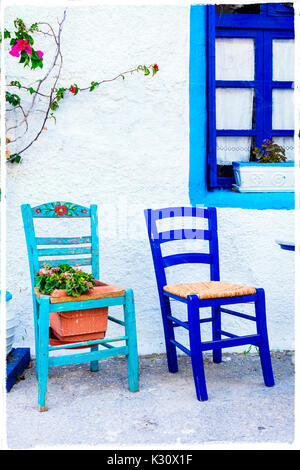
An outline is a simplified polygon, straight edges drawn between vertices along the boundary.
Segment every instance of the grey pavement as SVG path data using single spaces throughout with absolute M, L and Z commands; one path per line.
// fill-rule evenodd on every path
M 99 372 L 90 372 L 87 364 L 50 368 L 48 387 L 49 412 L 39 413 L 37 403 L 37 383 L 35 373 L 35 364 L 24 372 L 24 380 L 20 380 L 7 395 L 7 436 L 9 449 L 57 448 L 84 448 L 88 446 L 112 449 L 133 448 L 162 448 L 167 447 L 175 449 L 214 444 L 272 443 L 291 444 L 294 439 L 294 367 L 291 355 L 287 353 L 271 353 L 276 385 L 271 388 L 264 386 L 258 355 L 224 354 L 222 364 L 214 364 L 208 355 L 205 367 L 209 401 L 199 402 L 196 398 L 190 360 L 187 356 L 179 356 L 179 373 L 173 374 L 168 373 L 165 355 L 154 355 L 140 358 L 140 391 L 136 393 L 129 392 L 127 387 L 126 360 L 122 358 L 109 359 L 99 362 Z

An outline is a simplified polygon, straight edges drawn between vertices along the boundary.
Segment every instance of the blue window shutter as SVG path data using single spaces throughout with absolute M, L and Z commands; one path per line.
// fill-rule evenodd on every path
M 294 130 L 272 129 L 272 92 L 274 88 L 293 88 L 293 82 L 274 82 L 272 76 L 273 63 L 272 58 L 272 42 L 274 38 L 284 38 L 288 39 L 294 37 L 294 25 L 293 8 L 280 4 L 261 4 L 261 14 L 215 13 L 215 5 L 208 5 L 207 16 L 207 59 L 208 69 L 207 82 L 208 124 L 207 138 L 208 144 L 207 160 L 208 168 L 208 187 L 212 189 L 232 186 L 233 178 L 227 177 L 219 177 L 217 173 L 217 150 L 216 139 L 218 135 L 228 136 L 251 135 L 255 137 L 255 145 L 260 146 L 265 138 L 271 139 L 276 136 L 293 136 Z M 216 81 L 215 56 L 215 37 L 255 37 L 255 78 L 254 82 L 240 81 Z M 216 129 L 216 87 L 255 87 L 255 128 L 240 130 L 231 129 L 227 130 Z
M 208 94 L 207 98 L 208 110 L 208 169 L 209 187 L 213 188 L 217 187 L 217 171 L 216 148 L 216 91 L 215 68 L 215 5 L 208 5 L 207 23 L 208 39 L 208 47 L 207 45 L 208 55 L 207 59 L 208 67 Z

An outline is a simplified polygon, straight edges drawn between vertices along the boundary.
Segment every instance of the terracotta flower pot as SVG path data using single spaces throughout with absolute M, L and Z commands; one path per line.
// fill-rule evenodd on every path
M 108 307 L 102 307 L 100 308 L 68 311 L 64 312 L 55 312 L 50 314 L 50 326 L 52 329 L 54 334 L 59 340 L 67 343 L 84 341 L 88 340 L 103 339 L 105 336 L 107 328 L 108 316 Z M 54 290 L 51 295 L 52 301 L 57 298 L 61 301 L 74 301 L 87 300 L 95 295 L 104 294 L 104 297 L 113 292 L 120 291 L 120 288 L 114 286 L 109 284 L 105 284 L 97 280 L 95 287 L 82 296 L 75 298 L 68 296 L 66 290 Z

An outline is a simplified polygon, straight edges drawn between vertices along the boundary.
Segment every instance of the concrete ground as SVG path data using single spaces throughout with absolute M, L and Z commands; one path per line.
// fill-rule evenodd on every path
M 187 356 L 179 356 L 179 372 L 175 374 L 168 373 L 165 355 L 155 355 L 140 358 L 140 391 L 136 393 L 129 392 L 127 387 L 126 363 L 124 358 L 108 359 L 100 362 L 99 372 L 90 373 L 88 364 L 59 367 L 50 369 L 48 388 L 49 412 L 39 413 L 37 405 L 37 384 L 34 365 L 24 373 L 25 379 L 18 382 L 7 395 L 7 423 L 8 443 L 9 449 L 55 448 L 72 446 L 76 448 L 88 446 L 120 449 L 124 447 L 161 449 L 167 446 L 175 449 L 206 444 L 236 443 L 273 443 L 292 444 L 294 437 L 294 366 L 291 355 L 272 353 L 272 359 L 276 384 L 273 388 L 264 387 L 258 355 L 224 354 L 222 364 L 214 364 L 209 357 L 205 366 L 209 400 L 201 403 L 196 398 L 190 360 Z

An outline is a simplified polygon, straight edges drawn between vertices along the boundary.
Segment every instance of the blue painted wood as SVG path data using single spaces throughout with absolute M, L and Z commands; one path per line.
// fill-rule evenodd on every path
M 108 315 L 108 319 L 113 322 L 123 326 L 125 326 L 125 322 L 121 320 L 117 319 L 116 318 L 111 316 L 112 315 Z
M 295 245 L 281 244 L 279 244 L 280 248 L 286 250 L 291 251 L 295 251 Z
M 202 351 L 216 350 L 220 348 L 225 348 L 241 346 L 249 344 L 254 345 L 259 345 L 261 341 L 261 337 L 258 335 L 248 335 L 246 336 L 241 336 L 230 338 L 223 339 L 218 342 L 214 341 L 210 341 L 202 342 L 202 343 L 201 347 Z
M 35 341 L 36 365 L 36 375 L 38 375 L 39 355 L 39 346 L 38 323 L 38 303 L 36 297 L 34 293 L 34 287 L 36 275 L 40 268 L 40 264 L 38 258 L 37 250 L 37 246 L 35 242 L 35 232 L 32 215 L 31 208 L 29 204 L 22 204 L 21 209 L 25 234 L 28 257 L 30 273 L 33 304 L 34 329 Z
M 189 184 L 189 194 L 191 206 L 207 207 L 211 206 L 224 207 L 235 207 L 249 209 L 295 209 L 294 193 L 239 193 L 226 190 L 226 184 L 227 178 L 218 178 L 221 187 L 213 191 L 208 190 L 207 179 L 207 173 L 210 169 L 211 156 L 207 158 L 208 152 L 212 152 L 212 145 L 207 137 L 207 119 L 213 112 L 212 106 L 208 104 L 210 98 L 207 86 L 209 82 L 206 59 L 210 57 L 210 48 L 205 46 L 210 40 L 208 24 L 208 8 L 204 5 L 192 5 L 190 11 L 190 52 L 189 75 L 189 104 L 190 116 L 189 120 L 190 134 Z M 259 138 L 262 142 L 263 135 L 258 128 Z M 227 184 L 231 188 L 233 180 Z M 234 30 L 236 35 L 238 30 Z
M 135 392 L 139 390 L 139 371 L 138 356 L 137 343 L 136 330 L 135 311 L 133 293 L 131 289 L 125 290 L 126 301 L 124 305 L 124 310 L 125 332 L 127 336 L 126 342 L 128 349 L 127 361 L 128 381 L 129 390 Z
M 190 191 L 190 200 L 191 204 L 198 204 L 208 206 L 225 207 L 251 209 L 262 210 L 266 209 L 283 210 L 291 210 L 295 208 L 295 196 L 294 192 L 286 193 L 281 192 L 275 193 L 276 192 L 268 193 L 244 193 L 229 191 L 224 188 L 213 191 L 207 191 L 206 184 L 202 179 L 197 187 L 193 186 L 194 189 Z
M 169 371 L 174 372 L 178 371 L 176 348 L 180 349 L 191 357 L 196 393 L 198 400 L 207 400 L 207 391 L 204 370 L 203 351 L 212 350 L 214 363 L 222 362 L 222 349 L 225 348 L 249 344 L 257 345 L 262 353 L 262 367 L 266 385 L 271 386 L 273 374 L 271 366 L 266 323 L 263 289 L 258 289 L 256 294 L 224 298 L 200 299 L 195 295 L 190 295 L 184 298 L 171 294 L 163 290 L 167 283 L 165 271 L 166 267 L 165 258 L 176 260 L 176 262 L 168 262 L 167 266 L 184 263 L 191 259 L 210 263 L 210 280 L 218 282 L 220 278 L 218 239 L 217 214 L 216 207 L 208 207 L 205 213 L 208 218 L 208 229 L 210 236 L 208 240 L 208 258 L 202 253 L 176 254 L 163 258 L 161 251 L 161 244 L 158 222 L 163 219 L 163 215 L 169 218 L 170 208 L 152 211 L 150 209 L 144 210 L 156 278 L 161 309 Z M 256 321 L 257 334 L 240 336 L 221 329 L 221 313 L 232 314 L 245 320 Z M 171 298 L 187 305 L 188 321 L 181 321 L 172 315 L 170 303 Z M 255 317 L 221 307 L 224 305 L 239 304 L 255 302 L 256 313 Z M 174 327 L 182 327 L 189 331 L 190 350 L 176 340 L 174 334 Z M 201 323 L 212 322 L 212 341 L 201 341 Z M 200 308 L 211 307 L 212 317 L 200 319 Z M 182 208 L 176 212 L 186 214 L 186 210 Z M 189 258 L 189 256 L 196 256 L 196 258 Z M 203 213 L 199 216 L 203 218 Z M 226 336 L 225 340 L 222 336 Z
M 207 102 L 209 113 L 207 113 L 208 125 L 208 166 L 209 183 L 212 188 L 217 187 L 217 174 L 216 167 L 217 169 L 216 152 L 216 100 L 215 93 L 216 95 L 215 86 L 216 81 L 215 60 L 215 9 L 214 5 L 207 5 L 207 45 L 208 53 L 207 57 L 208 69 L 208 85 Z
M 90 369 L 94 371 L 98 370 L 98 361 L 105 358 L 123 355 L 127 356 L 128 384 L 130 390 L 137 391 L 139 382 L 139 373 L 136 332 L 134 302 L 132 290 L 124 291 L 124 295 L 117 297 L 104 298 L 92 300 L 64 302 L 51 304 L 49 296 L 42 296 L 38 299 L 34 293 L 34 286 L 37 272 L 44 263 L 54 266 L 63 263 L 80 266 L 86 266 L 91 265 L 93 276 L 99 280 L 99 244 L 97 206 L 92 204 L 89 208 L 76 204 L 61 202 L 53 202 L 31 208 L 27 203 L 21 206 L 27 246 L 32 288 L 34 315 L 36 355 L 36 360 L 38 384 L 38 400 L 40 412 L 48 410 L 47 399 L 47 384 L 49 367 L 56 366 L 90 362 Z M 56 346 L 49 346 L 49 316 L 51 312 L 63 312 L 95 308 L 115 306 L 115 305 L 124 306 L 124 322 L 109 315 L 109 320 L 119 324 L 125 329 L 125 335 L 114 338 L 73 343 Z M 90 217 L 91 235 L 79 237 L 35 237 L 33 218 L 51 218 Z M 57 357 L 49 357 L 50 352 L 62 349 L 74 348 L 84 346 L 91 348 L 89 352 L 72 355 L 69 354 Z M 62 259 L 39 259 L 46 256 L 62 256 L 65 255 L 73 255 L 78 257 Z M 125 341 L 127 345 L 118 347 L 109 344 L 118 341 Z M 90 247 L 66 247 L 66 245 L 78 245 L 80 244 L 90 244 Z M 56 248 L 37 248 L 38 245 L 52 245 Z M 82 258 L 81 254 L 91 253 L 90 258 Z M 106 349 L 99 351 L 98 343 Z
M 215 5 L 207 5 L 207 38 L 208 88 L 207 97 L 208 111 L 208 145 L 207 162 L 208 166 L 209 188 L 214 189 L 226 188 L 231 189 L 234 179 L 230 177 L 218 177 L 217 172 L 217 159 L 216 136 L 230 136 L 251 135 L 255 137 L 255 145 L 261 147 L 264 138 L 271 139 L 276 136 L 293 135 L 293 130 L 276 129 L 272 132 L 272 88 L 293 88 L 293 82 L 289 81 L 276 82 L 272 80 L 272 42 L 274 38 L 290 39 L 294 37 L 294 24 L 292 15 L 288 15 L 279 10 L 272 10 L 272 16 L 268 10 L 261 9 L 261 14 L 233 14 L 225 13 L 215 14 Z M 215 73 L 215 37 L 252 37 L 255 41 L 255 79 L 251 81 L 216 80 Z M 216 90 L 219 87 L 255 88 L 255 129 L 216 129 Z M 194 21 L 195 10 L 191 8 L 191 58 L 195 60 L 192 49 L 194 45 L 194 37 L 197 33 L 194 29 Z M 200 184 L 198 179 L 198 188 L 193 181 L 193 193 L 198 192 L 197 200 L 191 199 L 192 204 L 202 201 L 199 189 Z M 193 149 L 194 132 L 190 136 L 192 155 L 197 154 Z M 231 206 L 233 197 L 226 197 L 225 206 Z M 245 197 L 237 199 L 236 204 L 243 207 Z M 189 102 L 195 101 L 194 93 Z M 198 175 L 203 178 L 206 172 Z M 193 107 L 189 106 L 193 113 Z M 251 199 L 255 206 L 255 200 Z M 207 191 L 204 186 L 203 192 Z
M 189 69 L 189 125 L 190 147 L 189 172 L 189 194 L 190 200 L 198 193 L 200 188 L 207 192 L 207 180 L 208 162 L 206 157 L 210 147 L 207 137 L 208 129 L 207 122 L 208 110 L 213 111 L 208 105 L 207 83 L 208 79 L 207 71 L 209 56 L 209 51 L 207 47 L 207 17 L 208 13 L 207 6 L 198 4 L 190 6 L 190 46 Z
M 188 263 L 200 263 L 211 264 L 212 260 L 212 258 L 210 254 L 202 253 L 183 253 L 185 254 L 181 254 L 171 255 L 163 257 L 163 263 L 164 267 L 168 267 L 181 264 Z
M 258 298 L 255 304 L 255 309 L 257 321 L 257 332 L 261 339 L 259 346 L 260 357 L 262 369 L 265 385 L 270 387 L 275 385 L 269 348 L 268 336 L 267 327 L 266 314 L 265 297 L 265 293 L 263 288 L 257 289 L 257 294 Z
M 256 318 L 252 316 L 245 314 L 234 311 L 233 311 L 230 309 L 220 308 L 220 310 L 222 313 L 226 313 L 235 316 L 239 316 L 237 317 L 248 319 L 246 320 L 256 321 Z
M 100 275 L 99 270 L 99 244 L 98 227 L 98 223 L 97 206 L 95 205 L 91 205 L 91 241 L 92 247 L 92 273 L 95 279 L 99 279 Z
M 91 243 L 91 236 L 86 236 L 82 237 L 36 237 L 36 241 L 37 245 L 55 245 L 82 244 Z
M 77 301 L 73 301 L 61 303 L 54 303 L 49 305 L 50 312 L 58 312 L 75 310 L 79 310 L 95 308 L 99 308 L 103 307 L 108 306 L 124 305 L 126 301 L 125 296 L 117 297 L 103 298 L 91 300 Z
M 28 366 L 31 360 L 30 353 L 30 348 L 13 348 L 9 354 L 6 359 L 6 390 L 8 393 L 18 379 L 23 373 Z
M 50 304 L 49 297 L 42 296 L 40 299 L 39 312 L 39 320 L 38 324 L 39 330 L 39 354 L 38 377 L 38 402 L 40 411 L 48 411 L 47 392 L 47 387 L 49 367 L 49 306 Z
M 46 256 L 67 255 L 88 254 L 92 251 L 91 247 L 77 247 L 75 248 L 51 248 L 47 249 L 47 248 L 38 249 L 38 256 Z
M 195 217 L 208 218 L 208 213 L 207 209 L 200 207 L 193 207 L 189 206 L 183 207 L 172 207 L 159 209 L 155 209 L 151 210 L 151 218 L 150 222 L 155 224 L 157 219 L 161 219 L 179 217 Z
M 163 325 L 165 337 L 165 342 L 169 372 L 176 373 L 178 370 L 178 365 L 176 347 L 173 343 L 175 339 L 174 333 L 173 322 L 167 318 L 171 315 L 170 300 L 164 295 L 163 288 L 167 283 L 166 276 L 163 266 L 163 261 L 160 243 L 158 241 L 157 220 L 161 219 L 164 214 L 167 219 L 169 217 L 170 211 L 164 209 L 153 211 L 149 209 L 144 211 L 150 244 L 154 265 L 162 316 Z M 182 213 L 181 208 L 176 208 L 176 213 Z M 205 213 L 203 209 L 199 212 L 203 217 Z
M 99 370 L 98 360 L 95 360 L 90 362 L 90 368 L 91 372 L 95 372 Z M 94 345 L 96 346 L 92 346 L 90 350 L 91 352 L 98 351 L 98 345 Z
M 280 29 L 289 30 L 294 28 L 294 20 L 293 16 L 291 17 L 282 16 L 278 15 L 274 17 L 267 17 L 263 15 L 252 14 L 248 14 L 216 13 L 216 23 L 219 27 L 233 29 L 255 29 L 259 28 L 268 30 L 269 29 Z
M 188 297 L 188 305 L 187 303 L 188 310 L 189 334 L 191 357 L 192 366 L 196 393 L 198 400 L 204 401 L 208 400 L 207 390 L 205 377 L 204 366 L 201 337 L 200 326 L 199 319 L 200 321 L 199 313 L 198 296 L 192 295 Z
M 184 240 L 190 239 L 209 240 L 211 236 L 210 232 L 208 230 L 196 229 L 175 229 L 177 230 L 172 230 L 161 232 L 158 235 L 158 239 L 160 243 L 164 243 L 175 240 L 181 240 L 186 239 Z
M 101 350 L 77 354 L 73 354 L 64 356 L 54 356 L 49 358 L 49 365 L 50 367 L 67 365 L 76 364 L 87 362 L 92 362 L 97 361 L 111 357 L 117 357 L 123 355 L 128 356 L 128 346 L 122 346 L 111 349 Z
M 175 346 L 181 350 L 189 356 L 191 356 L 191 354 L 190 350 L 174 339 L 170 339 L 170 342 Z
M 179 326 L 181 326 L 186 329 L 189 330 L 189 327 L 188 322 L 184 322 L 178 319 L 172 315 L 168 315 L 167 318 L 169 320 L 170 320 L 175 323 Z M 173 324 L 173 328 L 174 327 L 177 325 Z
M 125 341 L 129 338 L 126 335 L 113 338 L 107 338 L 103 339 L 91 340 L 84 341 L 68 344 L 64 344 L 56 346 L 49 346 L 49 351 L 54 351 L 54 350 L 78 348 L 78 347 L 87 346 L 85 347 L 93 346 L 99 344 L 104 344 L 107 342 L 114 342 Z

